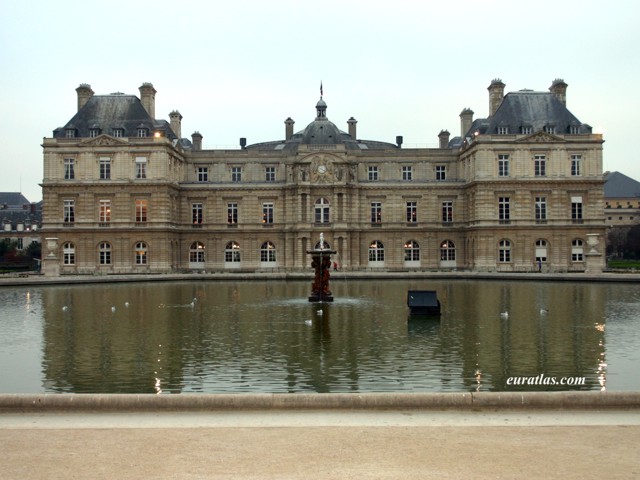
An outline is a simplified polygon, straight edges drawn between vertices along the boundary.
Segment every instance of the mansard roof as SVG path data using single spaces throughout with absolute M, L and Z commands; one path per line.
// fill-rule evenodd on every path
M 640 198 L 640 182 L 637 181 L 617 171 L 615 172 L 609 172 L 605 173 L 604 198 L 633 198 L 635 199 Z
M 69 121 L 65 126 L 54 130 L 53 138 L 65 138 L 67 130 L 72 129 L 75 133 L 74 137 L 90 137 L 90 130 L 97 130 L 101 133 L 111 135 L 114 129 L 124 129 L 123 137 L 137 136 L 138 129 L 143 128 L 148 130 L 150 136 L 156 131 L 160 130 L 167 137 L 173 140 L 177 137 L 166 120 L 152 119 L 137 96 L 118 93 L 107 95 L 94 95 L 86 103 Z
M 503 99 L 495 114 L 485 119 L 478 119 L 474 121 L 470 130 L 471 133 L 478 132 L 482 134 L 497 134 L 499 127 L 507 127 L 509 133 L 518 134 L 523 132 L 523 127 L 527 127 L 533 133 L 543 130 L 548 127 L 553 127 L 558 134 L 570 133 L 591 134 L 591 127 L 579 121 L 553 93 L 528 90 L 521 91 L 508 93 Z
M 29 205 L 30 203 L 22 193 L 18 192 L 0 192 L 0 207 L 8 206 L 6 208 L 22 209 L 24 205 Z

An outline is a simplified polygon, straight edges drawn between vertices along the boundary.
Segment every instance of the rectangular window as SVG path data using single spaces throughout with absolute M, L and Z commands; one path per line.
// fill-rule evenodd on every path
M 371 202 L 371 223 L 375 224 L 380 223 L 381 223 L 381 219 L 382 209 L 381 202 Z
M 501 127 L 497 127 L 497 134 L 500 135 L 506 135 L 509 133 L 509 129 L 508 126 L 499 126 Z
M 100 157 L 99 162 L 99 176 L 100 180 L 109 180 L 111 177 L 111 159 L 108 157 Z
M 369 166 L 368 169 L 368 180 L 373 182 L 374 181 L 378 181 L 379 179 L 379 171 L 378 166 Z
M 527 135 L 532 133 L 532 127 L 530 126 L 522 126 L 521 129 L 521 133 Z
M 265 181 L 268 182 L 275 182 L 276 180 L 276 171 L 275 167 L 271 166 L 267 166 L 269 167 L 265 167 Z
M 91 138 L 95 138 L 100 135 L 100 130 L 96 128 L 91 128 L 89 131 L 89 137 Z
M 145 128 L 140 128 L 137 130 L 137 134 L 139 138 L 144 138 L 148 136 L 148 130 Z
M 503 177 L 508 177 L 509 175 L 510 168 L 509 161 L 509 155 L 503 154 L 499 155 L 498 156 L 498 176 Z
M 147 161 L 146 157 L 136 157 L 135 162 L 135 178 L 138 179 L 143 179 L 147 178 Z
M 575 135 L 579 134 L 580 130 L 580 127 L 576 125 L 572 125 L 570 128 L 570 133 L 574 135 Z
M 544 132 L 550 134 L 554 134 L 556 133 L 556 129 L 555 126 L 549 125 L 548 125 L 543 128 Z
M 148 202 L 146 199 L 135 199 L 135 219 L 136 223 L 143 223 L 147 222 L 147 218 Z
M 410 166 L 402 166 L 402 180 L 405 181 L 411 181 L 412 179 L 412 167 Z
M 535 155 L 534 158 L 534 175 L 538 177 L 542 176 L 546 176 L 546 159 L 545 155 Z
M 272 203 L 263 203 L 262 214 L 262 223 L 265 224 L 273 224 L 274 222 L 274 204 Z
M 453 222 L 453 202 L 451 201 L 443 201 L 442 204 L 442 222 L 448 223 Z
M 203 204 L 201 203 L 193 203 L 192 206 L 192 223 L 195 225 L 201 225 L 203 222 Z
M 435 167 L 436 181 L 442 181 L 446 180 L 446 167 L 442 165 L 439 165 Z
M 228 224 L 237 224 L 238 222 L 238 203 L 236 202 L 231 202 L 227 204 L 227 210 Z
M 67 180 L 71 180 L 75 178 L 75 174 L 74 169 L 75 160 L 71 158 L 65 158 L 64 161 L 64 179 Z
M 111 200 L 99 200 L 99 223 L 109 223 L 111 219 Z
M 197 170 L 197 181 L 200 182 L 207 182 L 208 180 L 208 167 L 198 167 Z
M 499 222 L 507 224 L 510 223 L 510 197 L 499 197 L 498 201 L 499 213 Z
M 538 222 L 545 221 L 547 218 L 547 208 L 546 197 L 538 196 L 540 197 L 535 197 L 535 220 Z
M 410 202 L 406 202 L 406 221 L 409 223 L 416 223 L 417 221 L 417 202 L 415 201 L 408 201 Z
M 115 137 L 119 138 L 124 137 L 124 130 L 120 128 L 115 128 L 117 129 L 113 129 L 113 137 Z
M 236 166 L 231 168 L 231 181 L 234 182 L 241 182 L 242 180 L 242 168 L 238 166 Z
M 583 211 L 582 196 L 575 196 L 571 198 L 571 218 L 574 223 L 582 223 L 583 217 Z
M 582 156 L 580 155 L 571 155 L 571 176 L 580 176 L 581 174 L 581 170 Z
M 75 219 L 75 200 L 63 200 L 63 222 L 69 224 L 74 223 Z

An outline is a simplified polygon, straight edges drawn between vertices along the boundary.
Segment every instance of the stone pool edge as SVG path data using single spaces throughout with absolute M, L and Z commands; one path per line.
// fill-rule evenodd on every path
M 640 409 L 640 392 L 584 392 L 564 391 L 560 392 L 471 392 L 449 393 L 348 393 L 306 394 L 86 394 L 0 394 L 0 413 L 100 412 L 189 411 L 239 410 L 363 410 L 418 409 L 428 410 L 455 409 L 465 410 L 482 409 Z

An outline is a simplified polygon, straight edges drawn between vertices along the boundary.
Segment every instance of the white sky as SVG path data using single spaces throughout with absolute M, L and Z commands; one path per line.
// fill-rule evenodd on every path
M 526 88 L 545 92 L 556 77 L 567 81 L 567 106 L 579 120 L 605 134 L 604 170 L 617 170 L 640 181 L 640 163 L 632 133 L 640 107 L 640 53 L 640 3 L 636 0 L 542 0 L 527 2 L 510 0 L 433 2 L 429 1 L 327 0 L 316 2 L 281 0 L 202 1 L 196 0 L 142 2 L 130 0 L 91 1 L 5 0 L 0 18 L 0 129 L 3 144 L 0 191 L 22 191 L 31 202 L 41 200 L 42 140 L 77 113 L 77 85 L 88 82 L 96 94 L 122 93 L 139 95 L 138 86 L 151 81 L 156 89 L 156 117 L 168 120 L 168 113 L 176 108 L 183 116 L 182 135 L 189 138 L 196 129 L 202 134 L 204 147 L 236 147 L 240 137 L 246 137 L 249 144 L 285 138 L 284 120 L 289 116 L 295 120 L 295 132 L 312 122 L 322 80 L 329 119 L 345 132 L 349 116 L 358 119 L 358 138 L 395 142 L 396 135 L 404 136 L 404 146 L 437 146 L 437 134 L 444 128 L 459 136 L 459 114 L 466 106 L 475 111 L 475 118 L 488 116 L 488 86 L 494 77 L 506 83 L 505 93 Z

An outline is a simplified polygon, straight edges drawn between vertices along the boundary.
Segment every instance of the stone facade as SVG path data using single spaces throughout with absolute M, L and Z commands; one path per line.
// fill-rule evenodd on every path
M 323 98 L 316 105 L 316 117 L 305 129 L 293 134 L 293 119 L 285 119 L 285 140 L 242 146 L 236 150 L 202 150 L 202 135 L 196 131 L 189 140 L 181 137 L 181 114 L 170 112 L 170 122 L 155 119 L 155 88 L 146 82 L 140 89 L 140 97 L 120 94 L 98 96 L 85 83 L 78 88 L 78 114 L 44 141 L 43 236 L 56 242 L 45 258 L 44 269 L 47 274 L 165 273 L 183 271 L 298 271 L 310 269 L 307 251 L 314 248 L 322 232 L 342 269 L 513 271 L 597 271 L 604 266 L 603 247 L 587 247 L 587 234 L 605 234 L 603 213 L 602 138 L 566 110 L 566 83 L 561 93 L 522 91 L 503 95 L 504 83 L 494 80 L 490 87 L 490 117 L 474 120 L 471 109 L 462 110 L 460 135 L 451 138 L 448 131 L 439 132 L 439 148 L 402 148 L 402 137 L 395 144 L 357 139 L 355 118 L 347 121 L 348 134 L 328 120 Z M 516 118 L 523 105 L 531 110 Z M 586 253 L 595 251 L 588 263 Z

